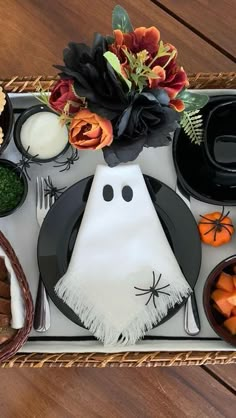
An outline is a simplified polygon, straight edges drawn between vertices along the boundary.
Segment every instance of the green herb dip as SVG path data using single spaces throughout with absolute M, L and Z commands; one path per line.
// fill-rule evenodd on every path
M 24 191 L 24 187 L 23 183 L 18 174 L 11 169 L 0 165 L 0 213 L 4 213 L 13 209 L 17 206 L 21 199 Z

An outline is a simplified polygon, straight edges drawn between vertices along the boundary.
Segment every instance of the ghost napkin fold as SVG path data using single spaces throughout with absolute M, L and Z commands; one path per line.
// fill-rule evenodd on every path
M 157 323 L 167 315 L 168 309 L 179 303 L 190 294 L 191 290 L 181 271 L 168 242 L 152 202 L 140 169 L 138 165 L 128 165 L 112 168 L 98 165 L 95 175 L 78 235 L 76 241 L 70 263 L 66 274 L 60 279 L 55 288 L 57 294 L 80 318 L 86 327 L 99 339 L 106 345 L 125 344 L 133 344 Z

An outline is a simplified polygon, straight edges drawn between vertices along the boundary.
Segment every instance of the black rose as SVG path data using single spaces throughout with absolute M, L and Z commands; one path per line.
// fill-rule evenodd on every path
M 54 66 L 61 71 L 60 76 L 63 78 L 73 78 L 75 91 L 80 97 L 86 97 L 88 103 L 88 107 L 90 111 L 110 120 L 116 118 L 127 106 L 127 96 L 126 87 L 117 77 L 112 68 L 103 55 L 108 49 L 108 45 L 106 40 L 101 34 L 95 34 L 94 40 L 92 48 L 82 43 L 70 42 L 64 51 L 63 55 L 65 66 Z
M 176 129 L 179 116 L 177 112 L 169 107 L 169 98 L 166 92 L 160 89 L 144 91 L 141 94 L 136 92 L 130 95 L 129 104 L 126 108 L 113 124 L 114 134 L 115 138 L 111 146 L 104 148 L 104 158 L 109 166 L 115 166 L 122 162 L 132 161 L 137 157 L 144 147 L 156 147 L 168 145 L 170 141 L 170 133 Z

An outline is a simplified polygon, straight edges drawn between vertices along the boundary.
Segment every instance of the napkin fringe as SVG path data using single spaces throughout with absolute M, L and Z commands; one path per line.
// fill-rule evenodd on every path
M 78 285 L 77 289 L 73 288 L 73 292 L 64 279 L 61 279 L 55 287 L 55 291 L 60 298 L 70 307 L 81 320 L 87 329 L 106 345 L 120 345 L 135 344 L 137 340 L 141 338 L 149 331 L 153 328 L 153 325 L 159 323 L 167 314 L 169 309 L 174 307 L 177 303 L 181 303 L 184 297 L 189 297 L 191 290 L 187 283 L 182 287 L 181 292 L 177 286 L 172 286 L 172 297 L 170 297 L 163 295 L 158 302 L 158 309 L 155 308 L 153 304 L 146 306 L 143 309 L 138 315 L 132 318 L 125 328 L 119 331 L 110 324 L 109 325 L 104 314 L 98 311 L 96 306 L 90 306 L 91 302 Z

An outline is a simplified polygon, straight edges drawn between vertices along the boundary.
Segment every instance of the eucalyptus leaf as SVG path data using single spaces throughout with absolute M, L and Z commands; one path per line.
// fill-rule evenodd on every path
M 128 14 L 125 9 L 118 5 L 113 9 L 112 16 L 112 26 L 113 30 L 118 29 L 125 33 L 133 32 L 133 28 L 129 18 Z
M 103 54 L 103 55 L 106 59 L 117 74 L 119 74 L 119 75 L 127 85 L 130 91 L 132 85 L 131 81 L 124 77 L 121 70 L 121 65 L 119 60 L 117 56 L 113 53 L 109 51 L 108 51 Z
M 190 92 L 189 90 L 185 89 L 186 90 L 182 90 L 177 96 L 177 98 L 182 100 L 184 102 L 185 106 L 185 111 L 187 112 L 191 112 L 195 110 L 201 109 L 203 107 L 207 104 L 209 99 L 207 95 L 195 93 L 196 92 Z

